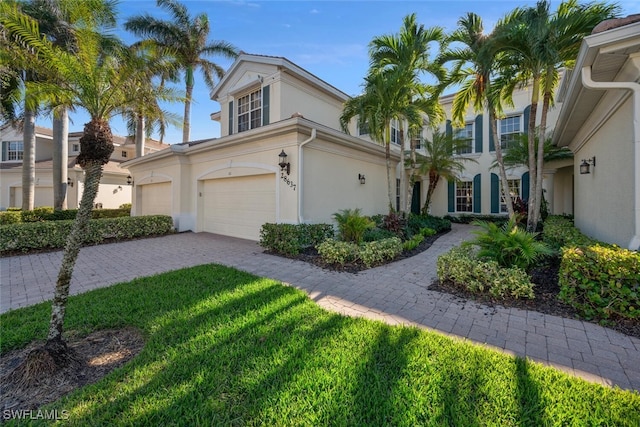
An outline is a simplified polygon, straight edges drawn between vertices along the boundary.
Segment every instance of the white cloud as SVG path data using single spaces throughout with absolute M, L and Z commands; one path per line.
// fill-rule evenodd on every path
M 320 12 L 316 9 L 315 8 L 311 10 L 310 13 L 313 14 L 319 14 Z

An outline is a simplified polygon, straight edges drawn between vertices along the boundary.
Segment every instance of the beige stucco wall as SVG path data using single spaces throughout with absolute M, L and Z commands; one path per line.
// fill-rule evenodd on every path
M 590 136 L 583 139 L 579 138 L 569 146 L 575 153 L 574 180 L 575 190 L 575 224 L 586 234 L 596 239 L 626 247 L 634 233 L 634 199 L 633 195 L 634 181 L 634 172 L 632 134 L 632 98 L 628 98 L 617 111 L 604 111 L 602 107 L 595 110 L 589 120 L 596 123 L 607 117 L 600 127 Z M 581 160 L 591 158 L 596 156 L 596 167 L 591 169 L 591 173 L 587 175 L 579 175 L 579 165 Z

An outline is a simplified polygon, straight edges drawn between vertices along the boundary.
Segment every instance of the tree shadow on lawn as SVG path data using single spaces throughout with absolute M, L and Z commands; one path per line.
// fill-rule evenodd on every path
M 146 347 L 138 357 L 97 384 L 84 388 L 52 406 L 69 411 L 69 422 L 78 424 L 197 425 L 242 425 L 246 424 L 289 425 L 359 424 L 378 425 L 454 424 L 458 425 L 499 424 L 516 419 L 524 424 L 538 425 L 550 420 L 539 415 L 546 410 L 541 402 L 536 382 L 529 377 L 528 362 L 413 328 L 395 327 L 369 320 L 344 317 L 319 308 L 302 292 L 269 280 L 217 266 L 196 267 L 193 278 L 180 283 L 181 273 L 173 272 L 128 283 L 139 291 L 139 299 L 115 296 L 124 288 L 103 291 L 100 308 L 83 306 L 79 296 L 74 307 L 77 324 L 86 314 L 88 325 L 98 322 L 102 309 L 112 314 L 109 323 L 137 324 L 149 337 Z M 144 294 L 161 293 L 145 300 Z M 211 277 L 222 277 L 215 284 Z

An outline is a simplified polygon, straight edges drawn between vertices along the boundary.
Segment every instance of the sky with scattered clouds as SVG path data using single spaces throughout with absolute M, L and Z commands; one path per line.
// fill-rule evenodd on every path
M 388 1 L 361 0 L 335 1 L 288 1 L 202 0 L 196 1 L 182 0 L 192 16 L 204 12 L 208 14 L 211 25 L 211 39 L 228 41 L 239 49 L 248 53 L 281 56 L 286 58 L 346 93 L 352 95 L 358 94 L 368 67 L 368 44 L 374 36 L 399 32 L 404 16 L 415 12 L 419 22 L 427 27 L 440 26 L 449 31 L 455 28 L 457 20 L 467 12 L 475 12 L 483 18 L 486 31 L 490 31 L 500 17 L 516 7 L 536 4 L 533 0 L 488 0 L 462 1 L 458 0 Z M 217 137 L 221 134 L 218 124 L 210 120 L 209 114 L 220 109 L 217 103 L 209 99 L 209 90 L 199 75 L 195 85 L 191 136 L 192 140 Z M 156 6 L 155 0 L 120 0 L 119 9 L 120 25 L 130 16 L 147 12 L 159 18 L 168 19 L 167 13 Z M 640 13 L 640 1 L 621 1 L 623 16 L 633 13 Z M 170 128 L 164 140 L 170 143 L 181 143 L 181 129 Z M 81 130 L 86 119 L 75 113 L 70 130 Z M 113 133 L 126 135 L 126 127 L 118 120 L 113 120 Z M 231 60 L 213 57 L 214 61 L 226 69 L 232 64 Z M 120 35 L 126 42 L 134 42 L 134 37 L 121 31 Z M 181 115 L 184 108 L 180 105 L 174 105 L 169 108 Z M 559 1 L 552 1 L 552 11 L 557 7 Z

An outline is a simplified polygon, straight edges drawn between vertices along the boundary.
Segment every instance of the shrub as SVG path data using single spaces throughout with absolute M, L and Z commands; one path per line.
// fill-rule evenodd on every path
M 108 218 L 112 218 L 125 217 L 130 216 L 130 209 L 124 209 L 94 209 L 92 212 L 92 219 Z
M 448 281 L 460 288 L 476 293 L 488 293 L 494 297 L 499 298 L 511 297 L 518 298 L 534 298 L 533 285 L 525 271 L 518 268 L 504 268 L 499 266 L 497 262 L 479 260 L 469 245 L 455 248 L 437 258 L 437 274 L 440 281 Z
M 55 210 L 49 215 L 48 215 L 46 219 L 51 221 L 66 220 L 74 220 L 77 214 L 77 209 L 68 209 L 66 210 Z
M 536 240 L 537 234 L 528 232 L 520 229 L 516 224 L 514 220 L 510 220 L 504 226 L 500 227 L 495 223 L 480 221 L 475 221 L 473 224 L 481 227 L 483 231 L 474 231 L 477 237 L 473 240 L 467 243 L 479 247 L 478 257 L 495 261 L 502 267 L 508 268 L 513 267 L 517 267 L 524 270 L 528 270 L 538 260 L 545 255 L 550 255 L 554 252 L 545 244 Z
M 327 239 L 316 247 L 319 254 L 326 263 L 344 265 L 347 263 L 355 261 L 359 255 L 359 248 L 355 243 L 335 240 L 336 239 Z
M 130 211 L 132 206 L 132 204 L 130 203 L 124 203 L 119 206 L 119 209 L 126 209 Z
M 363 263 L 368 267 L 393 259 L 402 252 L 403 248 L 402 241 L 397 237 L 391 237 L 391 238 L 365 243 L 359 248 L 359 256 Z
M 434 229 L 427 227 L 424 228 L 422 228 L 419 230 L 419 234 L 425 238 L 428 237 L 432 236 L 438 233 Z
M 71 228 L 73 220 L 65 221 L 52 221 L 5 225 L 0 226 L 0 253 L 19 251 L 25 252 L 37 249 L 54 249 L 63 248 Z M 140 237 L 169 234 L 173 231 L 173 221 L 170 216 L 157 215 L 147 216 L 90 220 L 84 236 L 84 244 L 95 244 L 100 243 L 107 239 L 119 240 Z
M 613 316 L 635 319 L 640 319 L 640 253 L 617 247 L 608 247 L 597 245 L 580 248 L 568 247 L 563 250 L 559 276 L 560 291 L 559 298 L 576 308 L 582 316 L 588 319 L 594 318 L 607 319 Z
M 444 218 L 454 223 L 469 224 L 475 221 L 480 221 L 497 223 L 498 225 L 502 225 L 508 222 L 508 217 L 503 215 L 480 215 L 463 214 L 459 215 L 446 215 Z
M 422 234 L 417 234 L 409 240 L 405 241 L 403 244 L 403 250 L 406 251 L 410 251 L 416 248 L 419 244 L 423 242 L 425 238 Z
M 0 225 L 13 224 L 20 223 L 22 220 L 20 211 L 11 211 L 7 210 L 9 211 L 0 212 Z
M 384 216 L 382 220 L 381 228 L 391 232 L 396 236 L 402 239 L 406 238 L 406 231 L 407 221 L 402 216 L 395 212 L 391 212 Z
M 54 211 L 53 207 L 37 207 L 30 211 L 21 211 L 22 222 L 34 222 L 45 221 Z
M 285 255 L 297 255 L 303 248 L 314 246 L 327 239 L 333 237 L 334 233 L 332 225 L 328 224 L 282 224 L 266 223 L 261 227 L 259 244 L 263 247 L 274 252 Z
M 378 227 L 374 227 L 366 230 L 363 236 L 363 242 L 370 242 L 384 239 L 392 237 L 395 237 L 395 234 L 387 230 Z
M 596 242 L 583 234 L 574 225 L 573 221 L 569 218 L 562 216 L 557 216 L 549 216 L 545 222 L 542 234 L 543 241 L 551 247 L 555 249 L 559 249 L 566 246 L 572 247 L 579 246 L 587 246 L 596 243 Z
M 360 214 L 361 210 L 358 208 L 354 209 L 345 209 L 333 214 L 333 218 L 336 220 L 338 227 L 339 235 L 342 240 L 348 242 L 353 242 L 357 244 L 361 243 L 366 230 L 374 227 L 375 223 L 367 217 Z

